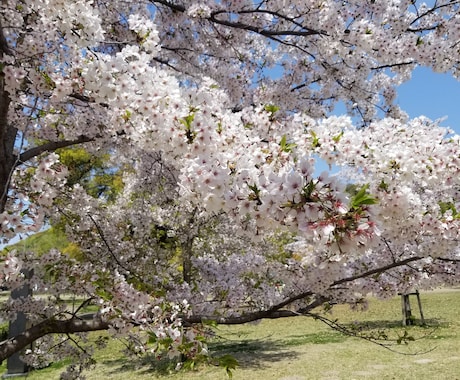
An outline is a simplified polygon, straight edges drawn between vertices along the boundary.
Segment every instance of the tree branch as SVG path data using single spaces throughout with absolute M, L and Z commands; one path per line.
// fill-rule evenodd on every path
M 77 138 L 78 139 L 72 140 L 52 141 L 30 149 L 21 154 L 20 155 L 17 164 L 18 165 L 27 161 L 45 152 L 52 152 L 58 149 L 93 141 L 96 138 L 82 135 Z
M 375 344 L 392 352 L 404 355 L 413 356 L 427 353 L 432 351 L 436 348 L 431 348 L 427 350 L 408 353 L 392 348 L 394 346 L 400 346 L 402 342 L 406 343 L 415 340 L 413 337 L 406 334 L 392 339 L 385 335 L 381 335 L 381 332 L 377 332 L 376 335 L 368 334 L 361 334 L 355 329 L 350 328 L 347 326 L 325 317 L 318 314 L 307 314 L 311 317 L 322 322 L 334 330 L 342 334 L 352 337 L 362 339 L 371 343 Z M 431 335 L 432 331 L 416 339 L 419 340 Z
M 2 58 L 4 54 L 8 55 L 12 55 L 12 53 L 10 49 L 9 48 L 7 41 L 3 32 L 3 27 L 0 19 L 0 58 Z
M 247 323 L 252 322 L 263 319 L 274 319 L 290 317 L 298 316 L 300 314 L 293 311 L 287 310 L 280 310 L 276 311 L 267 310 L 245 314 L 238 316 L 232 316 L 228 317 L 222 316 L 209 316 L 197 315 L 189 317 L 185 317 L 181 320 L 186 324 L 197 324 L 202 323 L 208 321 L 212 321 L 218 324 L 227 325 L 234 325 Z
M 273 30 L 269 30 L 261 28 L 251 25 L 247 24 L 237 21 L 229 21 L 220 19 L 216 17 L 217 15 L 229 12 L 223 11 L 217 11 L 212 13 L 208 20 L 217 24 L 243 30 L 251 31 L 255 33 L 266 37 L 283 36 L 306 36 L 322 34 L 319 32 L 314 30 L 308 29 L 302 31 L 292 30 L 278 30 L 280 31 Z
M 22 333 L 17 335 L 14 337 L 0 343 L 0 361 L 3 361 L 15 353 L 20 351 L 28 346 L 38 339 L 49 334 L 59 334 L 72 333 L 87 332 L 105 330 L 109 328 L 109 324 L 101 319 L 97 317 L 91 320 L 83 320 L 75 317 L 67 320 L 46 320 L 38 324 L 33 326 Z
M 422 259 L 422 257 L 411 257 L 403 260 L 394 262 L 385 266 L 381 267 L 365 272 L 336 281 L 330 285 L 331 287 L 354 281 L 361 278 L 368 277 L 375 274 L 379 274 L 388 270 L 394 268 L 408 264 L 408 263 Z
M 152 0 L 151 2 L 154 4 L 158 3 L 167 7 L 174 11 L 179 12 L 185 12 L 186 8 L 183 5 L 175 4 L 171 1 L 169 0 Z
M 87 332 L 105 330 L 109 328 L 109 323 L 102 320 L 93 314 L 89 314 L 84 318 L 75 316 L 67 320 L 46 320 L 30 328 L 24 332 L 6 341 L 0 343 L 0 361 L 23 349 L 36 340 L 48 334 L 61 333 L 68 333 Z M 263 319 L 274 319 L 299 316 L 311 316 L 317 318 L 317 316 L 309 313 L 311 310 L 329 301 L 329 298 L 321 296 L 316 296 L 314 300 L 305 307 L 297 310 L 283 310 L 282 308 L 291 304 L 296 301 L 315 296 L 311 291 L 306 291 L 288 298 L 268 309 L 249 313 L 237 316 L 218 316 L 212 315 L 208 316 L 202 315 L 183 316 L 182 318 L 184 325 L 188 325 L 202 323 L 206 321 L 213 321 L 219 324 L 231 325 L 247 323 Z M 360 274 L 339 280 L 331 284 L 332 287 L 383 272 L 396 267 L 402 266 L 414 261 L 420 260 L 422 257 L 411 257 L 406 259 L 394 262 L 385 266 L 364 272 Z
M 237 29 L 251 31 L 266 37 L 283 36 L 305 36 L 322 34 L 320 32 L 312 29 L 306 28 L 291 18 L 280 14 L 276 12 L 265 10 L 256 9 L 252 10 L 243 10 L 235 14 L 262 13 L 269 14 L 284 20 L 291 22 L 295 25 L 304 29 L 305 30 L 279 30 L 279 31 L 260 28 L 241 22 L 224 20 L 217 18 L 218 15 L 232 13 L 226 10 L 218 10 L 211 13 L 207 20 L 213 23 Z M 180 12 L 182 13 L 186 11 L 186 7 L 182 5 L 172 3 L 171 1 L 165 0 L 152 0 L 152 4 L 160 4 L 176 12 Z
M 289 298 L 282 302 L 268 309 L 230 317 L 209 315 L 211 316 L 196 315 L 188 317 L 183 317 L 184 324 L 194 324 L 201 323 L 205 321 L 211 321 L 225 325 L 240 324 L 257 321 L 263 319 L 274 319 L 299 316 L 307 314 L 310 311 L 328 301 L 327 298 L 319 296 L 308 305 L 307 306 L 296 311 L 292 310 L 282 310 L 282 308 L 289 305 L 298 300 L 304 299 L 313 295 L 309 290 L 308 292 L 304 292 Z

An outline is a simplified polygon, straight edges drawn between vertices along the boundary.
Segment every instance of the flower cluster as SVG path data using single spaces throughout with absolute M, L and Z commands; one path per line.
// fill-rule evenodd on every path
M 67 170 L 63 165 L 59 164 L 58 154 L 52 153 L 41 160 L 37 167 L 33 171 L 29 170 L 18 170 L 12 186 L 13 189 L 21 189 L 16 194 L 16 198 L 7 211 L 0 213 L 0 230 L 4 241 L 13 237 L 17 234 L 39 231 L 43 225 L 44 219 L 51 207 L 54 199 L 66 181 Z
M 211 15 L 211 8 L 207 5 L 203 3 L 196 3 L 192 5 L 187 9 L 187 15 L 193 18 L 200 18 L 205 19 L 210 17 Z
M 157 29 L 155 24 L 149 19 L 142 17 L 142 18 L 135 14 L 129 16 L 128 22 L 131 29 L 137 33 L 139 39 L 141 40 L 140 45 L 146 52 L 150 53 L 159 52 L 159 42 L 160 42 Z

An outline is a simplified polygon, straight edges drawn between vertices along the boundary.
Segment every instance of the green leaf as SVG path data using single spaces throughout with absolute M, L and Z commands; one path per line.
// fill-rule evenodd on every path
M 400 164 L 395 160 L 390 160 L 389 164 L 389 168 L 393 170 L 399 170 L 400 168 Z
M 184 125 L 185 129 L 185 134 L 187 138 L 187 142 L 190 144 L 193 143 L 197 133 L 193 130 L 193 123 L 195 116 L 195 115 L 192 111 L 190 114 L 179 120 L 182 125 Z
M 336 136 L 335 136 L 332 138 L 334 142 L 338 143 L 343 135 L 345 133 L 342 131 Z
M 191 129 L 192 128 L 192 124 L 194 120 L 195 116 L 195 114 L 193 113 L 190 114 L 181 119 L 180 120 L 181 124 L 183 124 L 187 129 Z
M 314 201 L 311 196 L 314 191 L 316 188 L 316 183 L 312 180 L 311 180 L 303 187 L 302 192 L 303 201 L 308 202 Z
M 320 147 L 321 144 L 319 143 L 319 139 L 315 132 L 312 129 L 310 132 L 310 136 L 311 135 L 313 139 L 312 142 L 312 146 L 313 148 Z
M 252 191 L 257 195 L 261 192 L 260 191 L 257 186 L 256 184 L 252 185 L 250 185 L 248 184 L 249 189 Z
M 292 151 L 296 146 L 296 144 L 294 143 L 288 143 L 287 140 L 286 135 L 283 135 L 280 142 L 280 147 L 281 151 L 288 153 L 292 152 Z
M 379 190 L 388 191 L 388 184 L 382 179 L 378 187 Z
M 155 344 L 158 340 L 157 335 L 153 333 L 149 333 L 148 344 Z
M 126 123 L 131 117 L 132 113 L 128 110 L 126 110 L 124 114 L 122 116 L 123 119 Z
M 272 104 L 268 104 L 264 106 L 265 111 L 266 111 L 272 114 L 272 115 L 277 112 L 280 108 L 277 106 Z
M 219 121 L 217 125 L 216 131 L 219 135 L 220 134 L 223 132 L 223 127 L 222 122 Z
M 354 210 L 364 205 L 369 205 L 376 204 L 377 200 L 371 195 L 367 192 L 368 188 L 369 188 L 369 184 L 367 184 L 362 187 L 358 191 L 353 197 L 351 201 L 351 206 Z
M 439 206 L 441 211 L 441 214 L 444 216 L 445 213 L 450 210 L 452 213 L 452 215 L 454 218 L 458 216 L 457 210 L 456 209 L 454 203 L 450 202 L 439 202 Z
M 264 110 L 270 113 L 269 119 L 270 121 L 274 121 L 275 119 L 275 114 L 280 108 L 272 104 L 267 104 L 269 105 L 265 105 Z
M 40 72 L 41 75 L 45 82 L 48 87 L 48 88 L 53 89 L 56 87 L 55 83 L 51 78 L 46 72 Z
M 218 358 L 217 358 L 219 366 L 224 367 L 225 370 L 227 375 L 230 379 L 234 377 L 233 376 L 232 370 L 235 370 L 239 365 L 239 364 L 235 357 L 231 355 L 225 355 Z

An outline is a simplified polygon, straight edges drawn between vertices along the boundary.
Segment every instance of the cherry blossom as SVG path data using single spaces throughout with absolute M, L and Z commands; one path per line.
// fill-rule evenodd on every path
M 324 302 L 359 304 L 369 293 L 385 298 L 413 288 L 427 288 L 458 283 L 459 179 L 459 136 L 423 117 L 412 120 L 395 104 L 398 85 L 410 79 L 412 70 L 419 64 L 458 77 L 459 1 L 438 1 L 431 5 L 420 1 L 171 1 L 129 2 L 123 1 L 5 0 L 0 7 L 0 130 L 3 144 L 0 148 L 0 230 L 3 243 L 20 234 L 34 233 L 50 222 L 59 222 L 78 249 L 78 256 L 54 250 L 38 257 L 34 252 L 9 251 L 0 273 L 3 283 L 12 289 L 24 286 L 50 295 L 48 299 L 33 296 L 2 304 L 0 314 L 5 319 L 24 312 L 33 323 L 25 345 L 0 344 L 0 358 L 5 358 L 36 340 L 33 350 L 24 352 L 24 360 L 37 367 L 64 356 L 74 356 L 86 369 L 91 363 L 91 347 L 86 348 L 85 333 L 101 329 L 128 340 L 133 352 L 194 359 L 208 355 L 202 321 L 208 319 L 221 323 L 242 323 L 267 318 L 306 315 Z M 115 200 L 91 197 L 80 184 L 66 184 L 68 170 L 59 162 L 59 149 L 82 143 L 94 157 L 110 152 L 110 167 L 123 173 L 123 187 Z M 90 321 L 81 320 L 77 311 L 68 311 L 60 301 L 61 294 L 73 294 L 99 308 Z M 341 169 L 340 173 L 316 173 L 318 159 Z M 340 101 L 347 107 L 347 116 L 330 115 Z M 75 365 L 64 374 L 67 379 L 81 376 Z M 73 341 L 66 335 L 49 335 L 53 333 L 78 333 Z

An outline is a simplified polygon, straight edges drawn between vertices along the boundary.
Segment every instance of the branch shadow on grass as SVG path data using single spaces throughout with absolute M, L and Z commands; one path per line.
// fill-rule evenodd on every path
M 413 327 L 420 327 L 429 329 L 432 328 L 445 328 L 449 327 L 449 322 L 435 318 L 431 319 L 425 319 L 425 324 L 422 324 L 420 319 L 415 318 L 412 325 L 403 326 L 401 320 L 383 320 L 361 321 L 343 324 L 343 326 L 347 328 L 352 331 L 356 330 L 363 331 L 367 331 L 385 329 L 390 330 L 405 329 Z
M 286 349 L 286 345 L 281 341 L 277 341 L 268 339 L 243 339 L 238 341 L 230 340 L 221 340 L 209 343 L 209 349 L 213 357 L 217 358 L 226 355 L 232 355 L 238 362 L 240 367 L 245 368 L 252 368 L 256 369 L 265 367 L 267 363 L 278 361 L 294 359 L 298 357 L 298 353 Z M 177 361 L 165 359 L 158 360 L 152 356 L 146 356 L 138 359 L 126 358 L 114 360 L 105 360 L 102 364 L 114 368 L 108 373 L 113 373 L 139 371 L 150 374 L 162 376 L 170 374 L 174 371 Z
M 426 319 L 424 325 L 420 319 L 414 319 L 413 324 L 404 326 L 400 320 L 385 320 L 363 321 L 342 324 L 342 328 L 346 329 L 349 333 L 349 335 L 371 341 L 378 344 L 382 343 L 384 346 L 389 347 L 395 342 L 399 345 L 404 342 L 407 345 L 409 341 L 438 340 L 452 338 L 456 338 L 456 331 L 451 328 L 452 326 L 450 322 L 436 318 Z M 393 351 L 402 353 L 401 349 Z M 402 339 L 405 337 L 409 338 L 406 340 Z
M 214 342 L 209 345 L 210 350 L 217 358 L 226 355 L 231 355 L 238 361 L 241 367 L 254 369 L 266 367 L 266 363 L 271 363 L 288 359 L 295 359 L 298 355 L 297 353 L 289 349 L 282 341 L 266 338 L 262 339 L 252 339 L 230 340 L 221 340 Z
M 299 356 L 296 346 L 342 343 L 348 339 L 347 335 L 331 329 L 312 333 L 288 335 L 280 339 L 273 339 L 269 336 L 259 339 L 255 339 L 239 336 L 228 339 L 220 338 L 211 341 L 208 346 L 212 356 L 217 358 L 226 355 L 231 355 L 238 361 L 241 368 L 254 369 L 265 368 L 267 364 L 285 360 L 296 360 Z M 136 359 L 126 357 L 113 360 L 106 360 L 102 363 L 110 368 L 108 374 L 113 373 L 139 371 L 144 374 L 163 376 L 174 373 L 177 362 L 166 358 L 159 360 L 152 355 Z M 387 330 L 396 332 L 408 328 L 415 327 L 422 328 L 418 320 L 414 326 L 403 327 L 400 320 L 376 320 L 374 321 L 363 321 L 356 323 L 349 323 L 342 325 L 352 331 L 364 333 L 380 330 Z M 427 319 L 424 328 L 433 329 L 449 327 L 449 323 L 438 319 Z
M 322 331 L 315 333 L 289 335 L 282 339 L 272 339 L 268 337 L 260 339 L 241 338 L 237 339 L 224 339 L 220 338 L 210 342 L 209 347 L 212 356 L 217 358 L 227 355 L 233 356 L 238 362 L 241 368 L 257 369 L 266 368 L 267 363 L 271 363 L 286 360 L 295 360 L 299 357 L 299 353 L 295 351 L 295 347 L 310 344 L 317 344 L 340 343 L 347 339 L 347 337 L 335 331 Z M 167 375 L 173 372 L 177 362 L 165 359 L 158 360 L 152 356 L 136 359 L 126 358 L 114 360 L 106 360 L 102 363 L 109 367 L 113 367 L 112 373 L 139 371 L 155 375 Z

